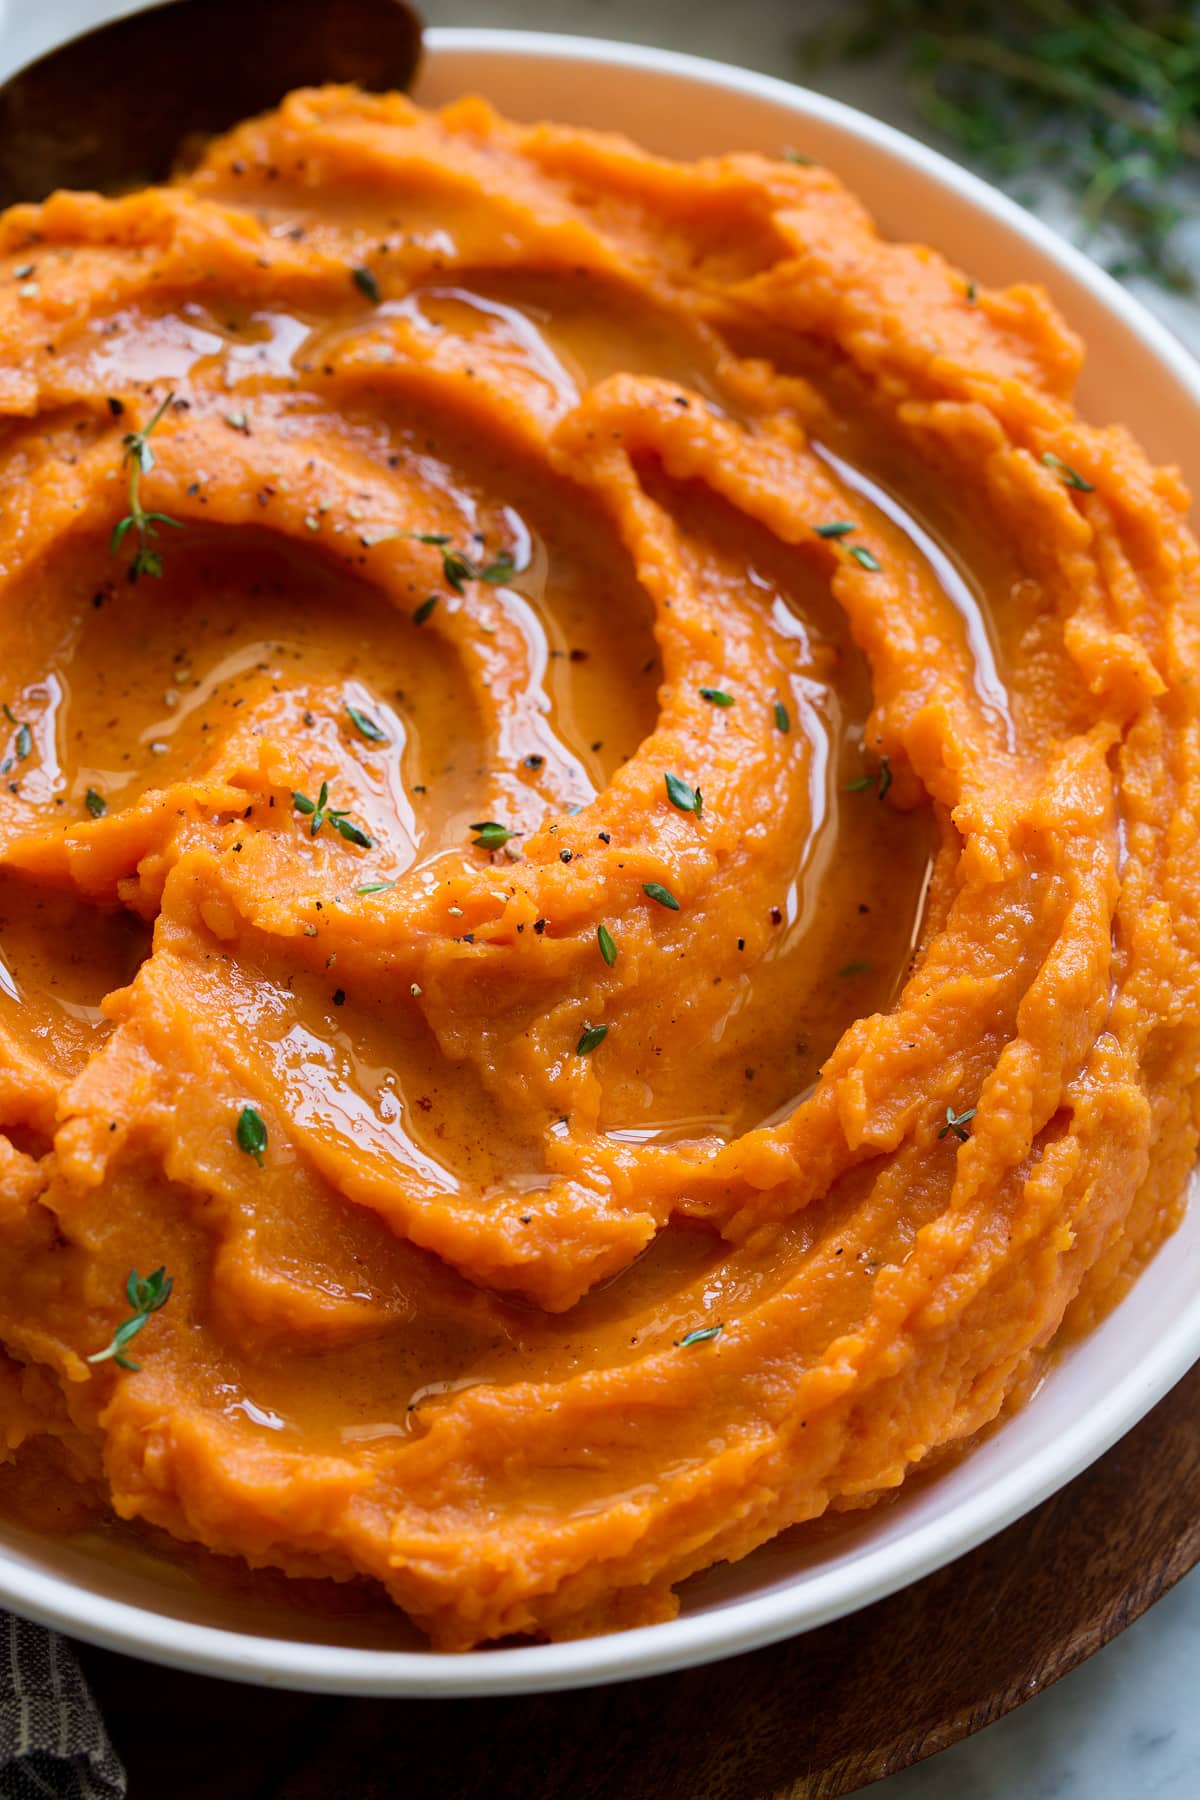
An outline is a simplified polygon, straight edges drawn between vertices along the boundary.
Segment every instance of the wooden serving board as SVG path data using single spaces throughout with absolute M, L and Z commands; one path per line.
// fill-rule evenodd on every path
M 418 1701 L 337 1699 L 248 1688 L 156 1668 L 81 1646 L 81 1655 L 129 1774 L 132 1800 L 450 1800 L 832 1800 L 947 1746 L 1021 1704 L 1111 1640 L 1200 1559 L 1200 1372 L 1199 1364 L 1131 1434 L 1062 1492 L 991 1542 L 899 1595 L 802 1638 L 709 1667 L 591 1691 L 516 1699 Z

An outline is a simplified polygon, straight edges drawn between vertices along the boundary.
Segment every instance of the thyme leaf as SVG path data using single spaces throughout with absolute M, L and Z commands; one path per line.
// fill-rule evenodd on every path
M 165 1305 L 172 1291 L 173 1278 L 166 1275 L 165 1266 L 161 1266 L 146 1278 L 140 1278 L 136 1269 L 131 1270 L 126 1283 L 125 1293 L 132 1311 L 130 1317 L 119 1324 L 105 1349 L 86 1358 L 89 1364 L 96 1364 L 111 1359 L 121 1368 L 135 1373 L 142 1366 L 124 1354 L 125 1346 L 139 1333 L 153 1313 Z
M 965 1126 L 976 1116 L 977 1109 L 973 1107 L 959 1114 L 955 1114 L 953 1107 L 947 1106 L 945 1110 L 945 1122 L 937 1134 L 939 1142 L 952 1132 L 961 1141 L 966 1142 L 970 1135 Z
M 601 921 L 597 928 L 597 941 L 601 956 L 606 964 L 611 968 L 617 960 L 617 946 L 607 925 Z
M 1047 451 L 1041 457 L 1042 463 L 1059 475 L 1065 485 L 1081 492 L 1095 492 L 1094 484 L 1053 452 Z
M 674 773 L 665 772 L 664 779 L 667 795 L 671 804 L 680 811 L 699 816 L 702 810 L 702 794 L 699 788 L 694 789 Z
M 491 585 L 502 585 L 519 571 L 511 551 L 501 550 L 489 563 L 477 563 L 464 552 L 454 548 L 449 534 L 441 533 L 404 532 L 395 534 L 440 549 L 444 578 L 453 591 L 462 594 L 468 581 L 481 581 Z M 432 610 L 430 603 L 426 601 L 425 606 Z
M 650 898 L 660 905 L 668 909 L 676 911 L 681 910 L 679 901 L 665 886 L 656 882 L 642 883 L 643 892 Z
M 723 1330 L 723 1324 L 718 1324 L 714 1326 L 694 1329 L 688 1332 L 680 1339 L 676 1341 L 676 1347 L 687 1348 L 705 1342 L 711 1341 L 720 1335 Z
M 30 755 L 32 748 L 32 732 L 29 724 L 16 718 L 9 703 L 5 702 L 2 710 L 6 719 L 16 730 L 14 745 L 14 753 L 16 760 L 23 761 Z
M 585 1027 L 576 1046 L 576 1054 L 580 1056 L 587 1056 L 607 1037 L 610 1027 L 606 1024 Z
M 353 705 L 347 703 L 345 709 L 347 714 L 357 731 L 369 742 L 377 744 L 386 744 L 390 741 L 386 733 L 374 719 Z
M 867 773 L 843 785 L 843 791 L 849 793 L 863 792 L 878 784 L 878 796 L 881 801 L 886 795 L 892 784 L 893 776 L 890 759 L 886 754 L 880 758 L 878 774 Z
M 235 1133 L 238 1146 L 245 1154 L 251 1155 L 259 1166 L 263 1166 L 264 1156 L 268 1141 L 267 1127 L 260 1113 L 253 1106 L 245 1105 L 240 1112 Z
M 340 812 L 330 810 L 329 821 L 334 830 L 346 841 L 358 847 L 369 849 L 373 847 L 374 841 L 365 831 L 347 817 L 344 811 Z
M 500 822 L 490 820 L 473 823 L 468 829 L 477 834 L 472 841 L 474 846 L 490 851 L 502 848 L 512 839 L 522 834 L 507 827 Z

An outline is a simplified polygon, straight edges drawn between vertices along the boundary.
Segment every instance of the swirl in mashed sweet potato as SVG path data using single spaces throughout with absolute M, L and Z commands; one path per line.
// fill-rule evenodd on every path
M 930 250 L 887 242 L 829 172 L 744 154 L 681 166 L 582 130 L 508 125 L 474 99 L 431 115 L 402 100 L 325 89 L 231 133 L 176 185 L 115 200 L 65 193 L 0 220 L 0 1292 L 2 1497 L 69 1525 L 96 1508 L 289 1575 L 369 1578 L 449 1650 L 516 1633 L 563 1636 L 669 1616 L 680 1580 L 829 1510 L 863 1505 L 988 1425 L 1035 1383 L 1055 1342 L 1109 1307 L 1177 1222 L 1195 1149 L 1198 1028 L 1198 566 L 1178 476 L 1152 467 L 1123 430 L 1085 426 L 1070 404 L 1081 349 L 1039 291 L 980 289 Z M 129 1314 L 127 1279 L 162 1267 L 174 1288 L 116 1360 L 97 1357 Z

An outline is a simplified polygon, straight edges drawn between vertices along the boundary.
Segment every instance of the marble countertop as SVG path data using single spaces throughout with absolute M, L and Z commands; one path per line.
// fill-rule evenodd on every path
M 1098 1656 L 1008 1718 L 926 1763 L 891 1777 L 868 1790 L 877 1800 L 1194 1800 L 1200 1793 L 1200 1708 L 1196 1703 L 1196 1672 L 1200 1665 L 1200 1569 Z M 611 0 L 417 0 L 429 24 L 503 26 L 571 32 L 660 45 L 737 63 L 785 78 L 800 76 L 800 34 L 840 10 L 840 0 Z M 98 11 L 96 0 L 46 0 L 35 10 L 31 0 L 0 0 L 0 25 L 7 49 L 14 52 L 13 33 L 29 55 Z M 895 71 L 863 66 L 830 71 L 819 83 L 827 91 L 922 136 Z M 1135 290 L 1200 354 L 1200 304 L 1163 294 L 1143 283 Z M 1038 209 L 1057 224 L 1071 224 L 1058 195 L 1038 196 Z

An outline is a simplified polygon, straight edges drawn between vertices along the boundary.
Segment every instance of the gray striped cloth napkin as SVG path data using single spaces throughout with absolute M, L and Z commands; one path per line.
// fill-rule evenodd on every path
M 0 1613 L 0 1800 L 125 1800 L 126 1780 L 91 1692 L 68 1644 L 53 1631 Z

